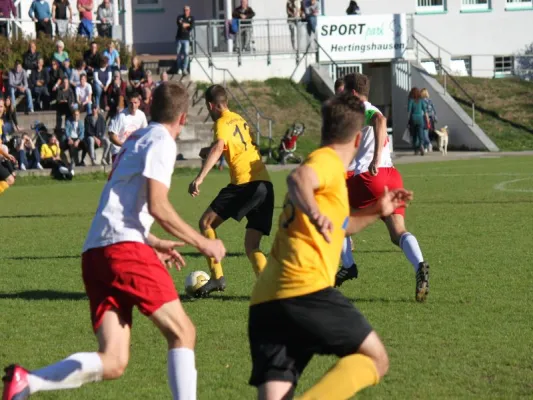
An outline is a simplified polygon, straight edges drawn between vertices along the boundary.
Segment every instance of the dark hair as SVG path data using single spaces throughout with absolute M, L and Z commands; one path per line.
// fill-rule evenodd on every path
M 91 47 L 93 44 L 97 45 L 99 44 L 95 41 L 92 41 L 90 44 Z
M 413 87 L 410 92 L 408 97 L 413 100 L 417 101 L 421 98 L 421 94 L 419 89 L 417 87 Z
M 78 59 L 75 63 L 75 67 L 76 69 L 80 69 L 83 66 L 84 60 L 79 59 L 79 61 Z
M 150 107 L 150 113 L 152 121 L 160 123 L 174 123 L 181 114 L 187 113 L 189 104 L 189 98 L 187 90 L 183 85 L 176 81 L 168 81 L 161 84 L 154 90 L 152 98 L 152 103 Z
M 345 86 L 345 83 L 343 78 L 339 78 L 335 81 L 334 86 L 335 93 L 336 93 L 338 89 Z
M 352 73 L 354 74 L 349 74 L 344 77 L 345 87 L 346 91 L 356 91 L 360 95 L 365 97 L 369 97 L 370 86 L 370 82 L 369 78 L 365 75 L 358 73 Z
M 140 98 L 142 97 L 140 93 L 134 90 L 129 89 L 127 93 L 127 98 L 129 101 L 135 98 Z
M 15 66 L 21 65 L 22 64 L 20 60 L 17 59 L 15 62 Z
M 342 92 L 324 103 L 322 109 L 322 145 L 339 143 L 340 144 L 347 143 L 353 140 L 358 132 L 363 128 L 365 117 L 365 109 L 364 104 L 360 99 L 349 92 Z
M 102 57 L 102 58 L 100 62 L 100 67 L 102 67 L 108 64 L 109 62 L 109 57 L 106 56 Z
M 206 90 L 205 94 L 205 98 L 207 102 L 217 105 L 223 104 L 227 104 L 228 98 L 226 90 L 220 85 L 212 85 Z

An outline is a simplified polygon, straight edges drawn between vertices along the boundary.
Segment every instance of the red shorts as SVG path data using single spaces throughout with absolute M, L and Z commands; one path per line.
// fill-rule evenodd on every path
M 87 295 L 89 299 L 92 324 L 95 333 L 100 326 L 105 312 L 113 309 L 117 311 L 130 327 L 132 323 L 132 310 L 135 305 L 145 315 L 149 316 L 166 303 L 179 298 L 170 274 L 160 261 L 155 252 L 150 246 L 135 242 L 124 242 L 104 247 L 91 249 L 82 254 L 82 273 Z
M 403 180 L 400 174 L 396 168 L 391 167 L 389 168 L 379 168 L 378 176 L 373 176 L 368 172 L 348 177 L 347 181 L 347 186 L 348 190 L 350 207 L 354 210 L 365 208 L 375 203 L 379 197 L 381 197 L 386 186 L 390 190 L 403 188 Z M 405 207 L 400 207 L 395 210 L 394 214 L 405 216 Z

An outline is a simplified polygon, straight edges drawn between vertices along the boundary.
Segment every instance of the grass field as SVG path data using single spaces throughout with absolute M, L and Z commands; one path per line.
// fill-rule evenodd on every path
M 384 341 L 390 356 L 390 372 L 380 385 L 362 392 L 360 399 L 382 399 L 533 398 L 533 269 L 531 263 L 533 256 L 533 158 L 513 157 L 399 166 L 407 187 L 415 191 L 415 200 L 407 211 L 408 227 L 418 238 L 431 269 L 431 293 L 427 304 L 414 303 L 414 272 L 400 251 L 390 243 L 384 227 L 380 222 L 356 237 L 356 259 L 360 267 L 360 279 L 346 283 L 342 290 L 367 317 Z M 80 271 L 80 250 L 105 181 L 88 179 L 67 183 L 22 181 L 0 198 L 0 222 L 3 234 L 0 243 L 0 365 L 17 362 L 31 369 L 43 366 L 78 351 L 93 351 L 95 347 Z M 255 280 L 242 246 L 244 226 L 229 222 L 218 231 L 229 252 L 224 264 L 228 289 L 205 300 L 189 301 L 184 305 L 198 327 L 197 365 L 199 372 L 198 399 L 252 399 L 255 391 L 247 385 L 250 363 L 246 333 L 248 298 Z M 170 397 L 166 376 L 166 343 L 146 318 L 135 311 L 130 364 L 123 378 L 117 381 L 88 385 L 78 390 L 37 394 L 35 399 L 162 399 Z M 188 171 L 175 175 L 171 195 L 173 204 L 190 223 L 195 225 L 203 210 L 227 180 L 226 173 L 213 172 L 203 185 L 200 197 L 192 200 L 185 192 L 193 173 Z M 316 357 L 305 372 L 299 387 L 299 392 L 310 386 L 334 362 L 332 358 Z M 192 249 L 184 249 L 189 267 L 183 272 L 172 272 L 176 285 L 182 293 L 185 275 L 190 271 L 207 268 L 204 260 Z M 285 193 L 284 172 L 272 173 L 276 191 L 276 217 Z M 266 239 L 263 248 L 268 251 L 273 240 Z

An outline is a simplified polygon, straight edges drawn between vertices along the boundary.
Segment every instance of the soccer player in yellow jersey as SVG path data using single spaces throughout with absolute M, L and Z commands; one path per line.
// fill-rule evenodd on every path
M 258 150 L 252 140 L 248 124 L 241 116 L 228 110 L 227 92 L 221 85 L 212 85 L 205 93 L 206 105 L 214 122 L 214 142 L 211 147 L 202 149 L 200 156 L 207 159 L 198 175 L 189 187 L 189 192 L 193 197 L 198 195 L 200 186 L 208 173 L 223 155 L 229 168 L 231 183 L 221 191 L 201 217 L 199 225 L 205 236 L 212 239 L 216 238 L 215 229 L 230 217 L 238 221 L 246 216 L 247 222 L 244 244 L 246 253 L 257 276 L 265 268 L 267 259 L 260 249 L 262 235 L 270 235 L 274 205 L 274 193 L 270 178 Z M 204 297 L 217 290 L 222 292 L 225 288 L 225 281 L 221 264 L 212 259 L 208 259 L 208 264 L 211 271 L 211 279 L 195 293 L 197 297 Z
M 392 214 L 395 209 L 411 199 L 412 193 L 403 189 L 387 192 L 373 205 L 350 216 L 347 188 L 345 182 L 346 171 L 355 154 L 357 140 L 364 123 L 364 104 L 351 94 L 341 93 L 324 104 L 322 111 L 322 147 L 310 154 L 303 164 L 292 172 L 287 179 L 288 191 L 275 240 L 265 269 L 258 278 L 252 294 L 249 316 L 249 338 L 253 368 L 249 384 L 258 387 L 258 398 L 268 400 L 289 399 L 293 397 L 296 384 L 305 367 L 315 354 L 333 354 L 341 359 L 312 387 L 301 396 L 300 400 L 336 400 L 349 398 L 367 386 L 375 385 L 388 370 L 388 356 L 380 338 L 353 304 L 338 291 L 333 288 L 339 255 L 345 236 L 359 231 L 379 218 Z

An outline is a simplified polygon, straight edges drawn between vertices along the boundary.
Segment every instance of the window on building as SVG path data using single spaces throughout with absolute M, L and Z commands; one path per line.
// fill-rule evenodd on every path
M 494 56 L 494 72 L 495 76 L 501 76 L 512 75 L 514 71 L 514 56 Z
M 488 10 L 490 7 L 489 0 L 461 0 L 461 10 L 464 11 Z
M 155 9 L 162 8 L 162 0 L 134 0 L 134 8 L 137 9 Z
M 424 13 L 425 12 L 444 12 L 446 4 L 445 0 L 416 0 L 417 2 L 416 11 Z
M 450 62 L 450 66 L 451 74 L 455 76 L 472 76 L 471 63 L 471 56 L 462 56 L 460 57 L 453 57 Z
M 506 0 L 506 9 L 528 9 L 533 8 L 533 1 L 531 0 Z
M 425 69 L 428 74 L 433 75 L 439 75 L 441 72 L 441 60 L 439 59 L 422 59 L 421 62 L 422 67 Z

